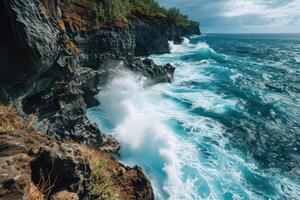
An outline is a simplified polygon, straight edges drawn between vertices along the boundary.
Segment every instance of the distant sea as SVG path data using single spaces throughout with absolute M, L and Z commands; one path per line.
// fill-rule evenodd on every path
M 185 39 L 182 45 L 176 45 L 170 42 L 171 54 L 149 56 L 159 64 L 172 63 L 176 68 L 173 84 L 160 84 L 144 88 L 145 79 L 126 71 L 120 71 L 98 97 L 101 102 L 100 106 L 89 110 L 88 116 L 106 132 L 114 135 L 120 142 L 122 146 L 120 161 L 128 165 L 140 165 L 151 180 L 157 199 L 183 200 L 210 199 L 277 199 L 284 200 L 300 198 L 300 34 L 205 34 Z

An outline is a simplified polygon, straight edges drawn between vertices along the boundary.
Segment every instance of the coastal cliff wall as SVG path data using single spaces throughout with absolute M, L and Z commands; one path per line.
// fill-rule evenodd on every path
M 88 144 L 101 151 L 107 152 L 117 156 L 120 146 L 115 139 L 102 133 L 98 127 L 90 122 L 86 116 L 87 109 L 100 103 L 94 98 L 99 92 L 99 86 L 106 84 L 110 71 L 120 67 L 125 67 L 151 79 L 153 83 L 162 82 L 171 82 L 175 68 L 170 65 L 163 66 L 157 65 L 151 60 L 139 60 L 134 57 L 158 53 L 165 53 L 169 52 L 168 40 L 174 40 L 179 42 L 181 37 L 200 33 L 198 26 L 182 28 L 178 27 L 176 23 L 164 17 L 148 16 L 137 13 L 131 15 L 127 24 L 112 22 L 102 24 L 97 21 L 97 10 L 93 2 L 88 0 L 2 0 L 0 6 L 0 102 L 9 102 L 20 105 L 25 115 L 35 114 L 37 118 L 34 124 L 34 129 L 59 141 L 71 141 Z M 147 199 L 153 199 L 152 189 L 147 188 L 148 192 Z M 147 178 L 142 174 L 142 179 L 150 184 Z
M 146 56 L 152 54 L 156 54 L 169 53 L 170 51 L 168 41 L 173 41 L 176 43 L 182 42 L 182 37 L 188 37 L 192 35 L 198 35 L 202 33 L 200 33 L 199 24 L 188 25 L 187 27 L 182 27 L 178 26 L 174 20 L 167 18 L 163 16 L 150 16 L 144 15 L 140 13 L 135 13 L 131 18 L 132 27 L 134 31 L 135 35 L 136 45 L 134 50 L 135 56 Z

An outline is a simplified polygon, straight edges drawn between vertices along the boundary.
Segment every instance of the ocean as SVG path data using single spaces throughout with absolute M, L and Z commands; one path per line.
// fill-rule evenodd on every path
M 88 110 L 88 117 L 99 125 L 104 132 L 114 135 L 121 144 L 120 161 L 130 166 L 139 165 L 150 179 L 157 199 L 184 200 L 209 199 L 281 199 L 300 199 L 300 34 L 206 34 L 199 36 L 194 36 L 189 39 L 185 38 L 183 44 L 179 45 L 170 42 L 171 54 L 149 56 L 159 64 L 172 63 L 176 68 L 173 84 L 164 83 L 145 87 L 145 79 L 125 70 L 119 70 L 107 86 L 97 95 L 102 105 Z

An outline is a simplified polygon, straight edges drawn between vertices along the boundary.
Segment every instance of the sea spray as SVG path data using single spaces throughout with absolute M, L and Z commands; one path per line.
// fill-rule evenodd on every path
M 242 36 L 238 36 L 234 39 L 208 35 L 204 37 L 194 37 L 189 40 L 185 39 L 182 45 L 170 44 L 173 53 L 169 54 L 150 56 L 158 63 L 164 63 L 171 62 L 176 68 L 173 84 L 161 84 L 149 87 L 144 87 L 145 79 L 126 71 L 118 72 L 104 91 L 99 93 L 100 107 L 89 109 L 89 117 L 98 123 L 104 131 L 113 134 L 122 144 L 121 161 L 129 165 L 140 165 L 151 179 L 157 199 L 183 200 L 208 199 L 297 199 L 300 194 L 298 171 L 295 167 L 297 163 L 298 150 L 297 145 L 299 133 L 298 112 L 300 85 L 296 82 L 299 71 L 294 65 L 294 60 L 287 64 L 287 58 L 282 58 L 282 63 L 278 62 L 279 54 L 267 48 L 276 44 L 269 43 L 268 39 L 258 41 L 254 38 L 248 41 Z M 286 51 L 294 47 L 295 42 L 283 41 L 282 45 L 286 45 Z M 294 49 L 292 55 L 300 56 L 300 49 Z
M 174 42 L 173 41 L 169 41 L 169 44 L 171 53 L 183 53 L 196 51 L 200 49 L 208 49 L 212 51 L 214 50 L 210 49 L 208 45 L 204 42 L 200 42 L 200 41 L 195 45 L 191 44 L 189 39 L 184 37 L 183 40 L 182 44 L 174 44 Z
M 165 125 L 166 115 L 159 109 L 170 107 L 167 102 L 162 99 L 157 99 L 158 95 L 153 93 L 153 91 L 144 87 L 145 83 L 145 79 L 125 70 L 117 72 L 115 76 L 104 91 L 100 93 L 98 97 L 101 104 L 100 110 L 90 110 L 89 116 L 99 122 L 97 113 L 100 112 L 109 120 L 109 125 L 106 125 L 111 132 L 118 140 L 121 144 L 122 148 L 121 153 L 121 160 L 125 163 L 130 165 L 139 164 L 147 171 L 151 179 L 158 199 L 181 199 L 185 187 L 181 180 L 181 162 L 177 155 L 178 151 L 184 146 L 184 142 Z

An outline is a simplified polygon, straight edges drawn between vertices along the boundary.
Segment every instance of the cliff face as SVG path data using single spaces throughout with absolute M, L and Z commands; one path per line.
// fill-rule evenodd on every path
M 175 21 L 162 16 L 150 16 L 144 15 L 140 13 L 135 13 L 131 18 L 132 27 L 135 34 L 136 45 L 134 51 L 136 56 L 146 56 L 152 54 L 156 54 L 169 53 L 170 51 L 168 41 L 174 41 L 175 43 L 179 43 L 182 41 L 182 37 L 188 37 L 192 35 L 199 35 L 200 33 L 199 25 L 197 24 L 184 27 L 177 26 Z
M 117 67 L 125 67 L 149 78 L 152 83 L 172 81 L 175 68 L 170 65 L 162 66 L 154 64 L 151 60 L 140 60 L 133 57 L 159 53 L 165 53 L 169 52 L 168 40 L 180 41 L 180 37 L 200 33 L 198 26 L 182 28 L 176 26 L 176 23 L 163 17 L 150 17 L 137 13 L 131 16 L 127 25 L 115 23 L 103 25 L 96 21 L 97 11 L 92 1 L 88 0 L 1 0 L 0 6 L 0 101 L 10 101 L 20 104 L 25 114 L 37 114 L 35 128 L 44 134 L 61 141 L 74 141 L 91 145 L 100 150 L 116 155 L 121 147 L 114 138 L 102 134 L 98 127 L 90 122 L 86 116 L 87 109 L 98 104 L 94 97 L 99 91 L 99 87 L 107 82 L 108 74 Z M 148 188 L 150 195 L 153 190 Z

